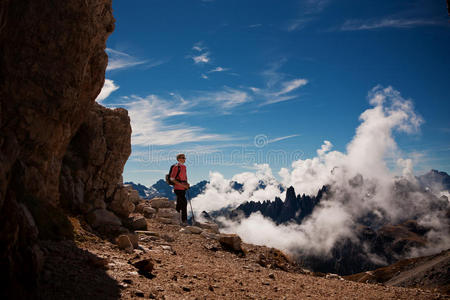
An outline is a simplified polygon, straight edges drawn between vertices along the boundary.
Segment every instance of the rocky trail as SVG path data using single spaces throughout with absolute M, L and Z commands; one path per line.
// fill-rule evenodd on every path
M 445 296 L 425 290 L 359 283 L 345 280 L 336 275 L 318 277 L 294 264 L 281 252 L 275 249 L 241 243 L 239 238 L 231 239 L 231 243 L 221 243 L 221 236 L 213 226 L 204 226 L 210 229 L 190 226 L 184 227 L 173 224 L 166 224 L 170 218 L 160 218 L 157 213 L 151 218 L 146 218 L 147 229 L 123 236 L 130 236 L 129 241 L 134 247 L 118 241 L 102 239 L 86 230 L 86 226 L 76 218 L 70 218 L 75 230 L 76 241 L 45 242 L 43 248 L 48 257 L 45 263 L 40 281 L 40 299 L 125 299 L 144 298 L 167 299 L 358 299 L 444 299 Z M 167 216 L 170 208 L 160 210 Z

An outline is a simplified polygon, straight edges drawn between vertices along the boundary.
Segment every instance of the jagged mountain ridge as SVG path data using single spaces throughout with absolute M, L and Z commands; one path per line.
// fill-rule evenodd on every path
M 150 187 L 146 187 L 146 186 L 139 183 L 135 183 L 130 181 L 123 184 L 130 185 L 139 192 L 139 196 L 145 199 L 152 199 L 156 197 L 165 197 L 171 200 L 175 200 L 175 195 L 173 191 L 173 187 L 168 184 L 164 180 L 160 179 L 154 184 Z M 205 189 L 208 182 L 204 180 L 199 182 L 191 187 L 189 190 L 189 197 L 193 198 L 202 193 Z
M 297 258 L 304 265 L 316 271 L 337 273 L 343 275 L 351 274 L 373 269 L 396 262 L 399 258 L 404 258 L 413 249 L 418 248 L 422 249 L 428 245 L 425 236 L 431 229 L 420 225 L 417 221 L 418 216 L 409 216 L 399 220 L 395 223 L 391 223 L 385 216 L 369 213 L 355 221 L 356 226 L 353 230 L 358 240 L 357 242 L 347 239 L 340 240 L 331 250 L 331 257 L 306 255 L 300 251 L 296 254 Z M 331 186 L 325 186 L 314 196 L 296 195 L 293 186 L 287 189 L 285 201 L 277 198 L 273 201 L 256 202 L 252 201 L 246 202 L 234 209 L 225 209 L 215 212 L 207 212 L 210 217 L 215 218 L 221 216 L 238 221 L 242 218 L 247 218 L 253 213 L 258 212 L 269 218 L 277 224 L 284 224 L 293 223 L 301 224 L 303 220 L 312 214 L 316 206 L 320 205 L 321 200 L 335 193 L 343 191 L 336 190 Z M 428 187 L 437 181 L 442 186 L 441 182 L 445 182 L 446 173 L 433 170 L 419 178 L 418 176 L 419 186 L 403 178 L 398 179 L 393 186 L 394 198 L 398 201 L 403 201 L 413 195 L 420 194 L 428 209 L 439 212 L 440 217 L 444 223 L 449 221 L 449 205 L 446 197 L 437 197 Z M 423 184 L 424 178 L 428 179 L 427 184 Z

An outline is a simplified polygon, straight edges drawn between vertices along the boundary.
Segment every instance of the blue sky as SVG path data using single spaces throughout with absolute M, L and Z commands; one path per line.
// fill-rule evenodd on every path
M 450 55 L 450 28 L 445 1 L 298 0 L 294 1 L 207 0 L 153 1 L 113 1 L 116 29 L 107 42 L 109 61 L 104 88 L 97 101 L 108 107 L 124 107 L 129 110 L 133 129 L 132 146 L 133 152 L 124 169 L 124 180 L 150 185 L 164 177 L 179 151 L 187 154 L 188 175 L 192 184 L 207 178 L 210 171 L 218 171 L 228 178 L 237 173 L 252 170 L 254 163 L 268 163 L 276 176 L 279 169 L 290 166 L 294 160 L 313 157 L 326 139 L 338 150 L 344 153 L 360 122 L 359 116 L 370 107 L 368 94 L 376 85 L 391 86 L 414 104 L 414 111 L 424 120 L 419 129 L 411 133 L 393 132 L 401 157 L 413 159 L 415 173 L 422 173 L 432 168 L 450 172 L 450 91 L 449 87 Z

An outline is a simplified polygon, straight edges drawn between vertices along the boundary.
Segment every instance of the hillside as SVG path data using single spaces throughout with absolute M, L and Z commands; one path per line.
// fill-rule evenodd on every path
M 345 279 L 358 282 L 373 283 L 381 283 L 390 286 L 415 287 L 420 287 L 438 291 L 445 294 L 450 294 L 450 249 L 434 255 L 402 260 L 394 264 L 371 271 L 356 274 L 344 277 Z
M 320 277 L 305 274 L 306 271 L 293 265 L 277 250 L 243 243 L 246 255 L 224 250 L 217 241 L 198 234 L 186 234 L 180 232 L 181 226 L 162 224 L 155 219 L 147 219 L 148 231 L 144 234 L 139 234 L 139 247 L 130 253 L 119 249 L 117 245 L 84 230 L 77 219 L 70 219 L 74 225 L 77 238 L 75 243 L 65 242 L 47 242 L 44 249 L 52 254 L 46 262 L 41 280 L 41 297 L 48 299 L 75 299 L 90 298 L 113 299 L 151 298 L 160 299 L 198 298 L 213 299 L 301 299 L 305 298 L 322 299 L 337 298 L 360 299 L 363 293 L 367 299 L 439 299 L 442 295 L 424 290 L 359 283 L 340 279 L 336 276 Z M 154 264 L 151 274 L 141 272 L 129 262 L 146 257 L 150 257 Z

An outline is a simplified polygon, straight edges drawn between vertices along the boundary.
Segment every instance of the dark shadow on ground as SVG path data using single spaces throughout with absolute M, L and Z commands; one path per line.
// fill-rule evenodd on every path
M 105 261 L 99 257 L 85 250 L 78 248 L 74 241 L 67 240 L 58 242 L 52 241 L 45 241 L 41 243 L 46 254 L 46 260 L 39 281 L 38 299 L 119 299 L 121 296 L 121 286 L 112 278 L 106 272 Z

